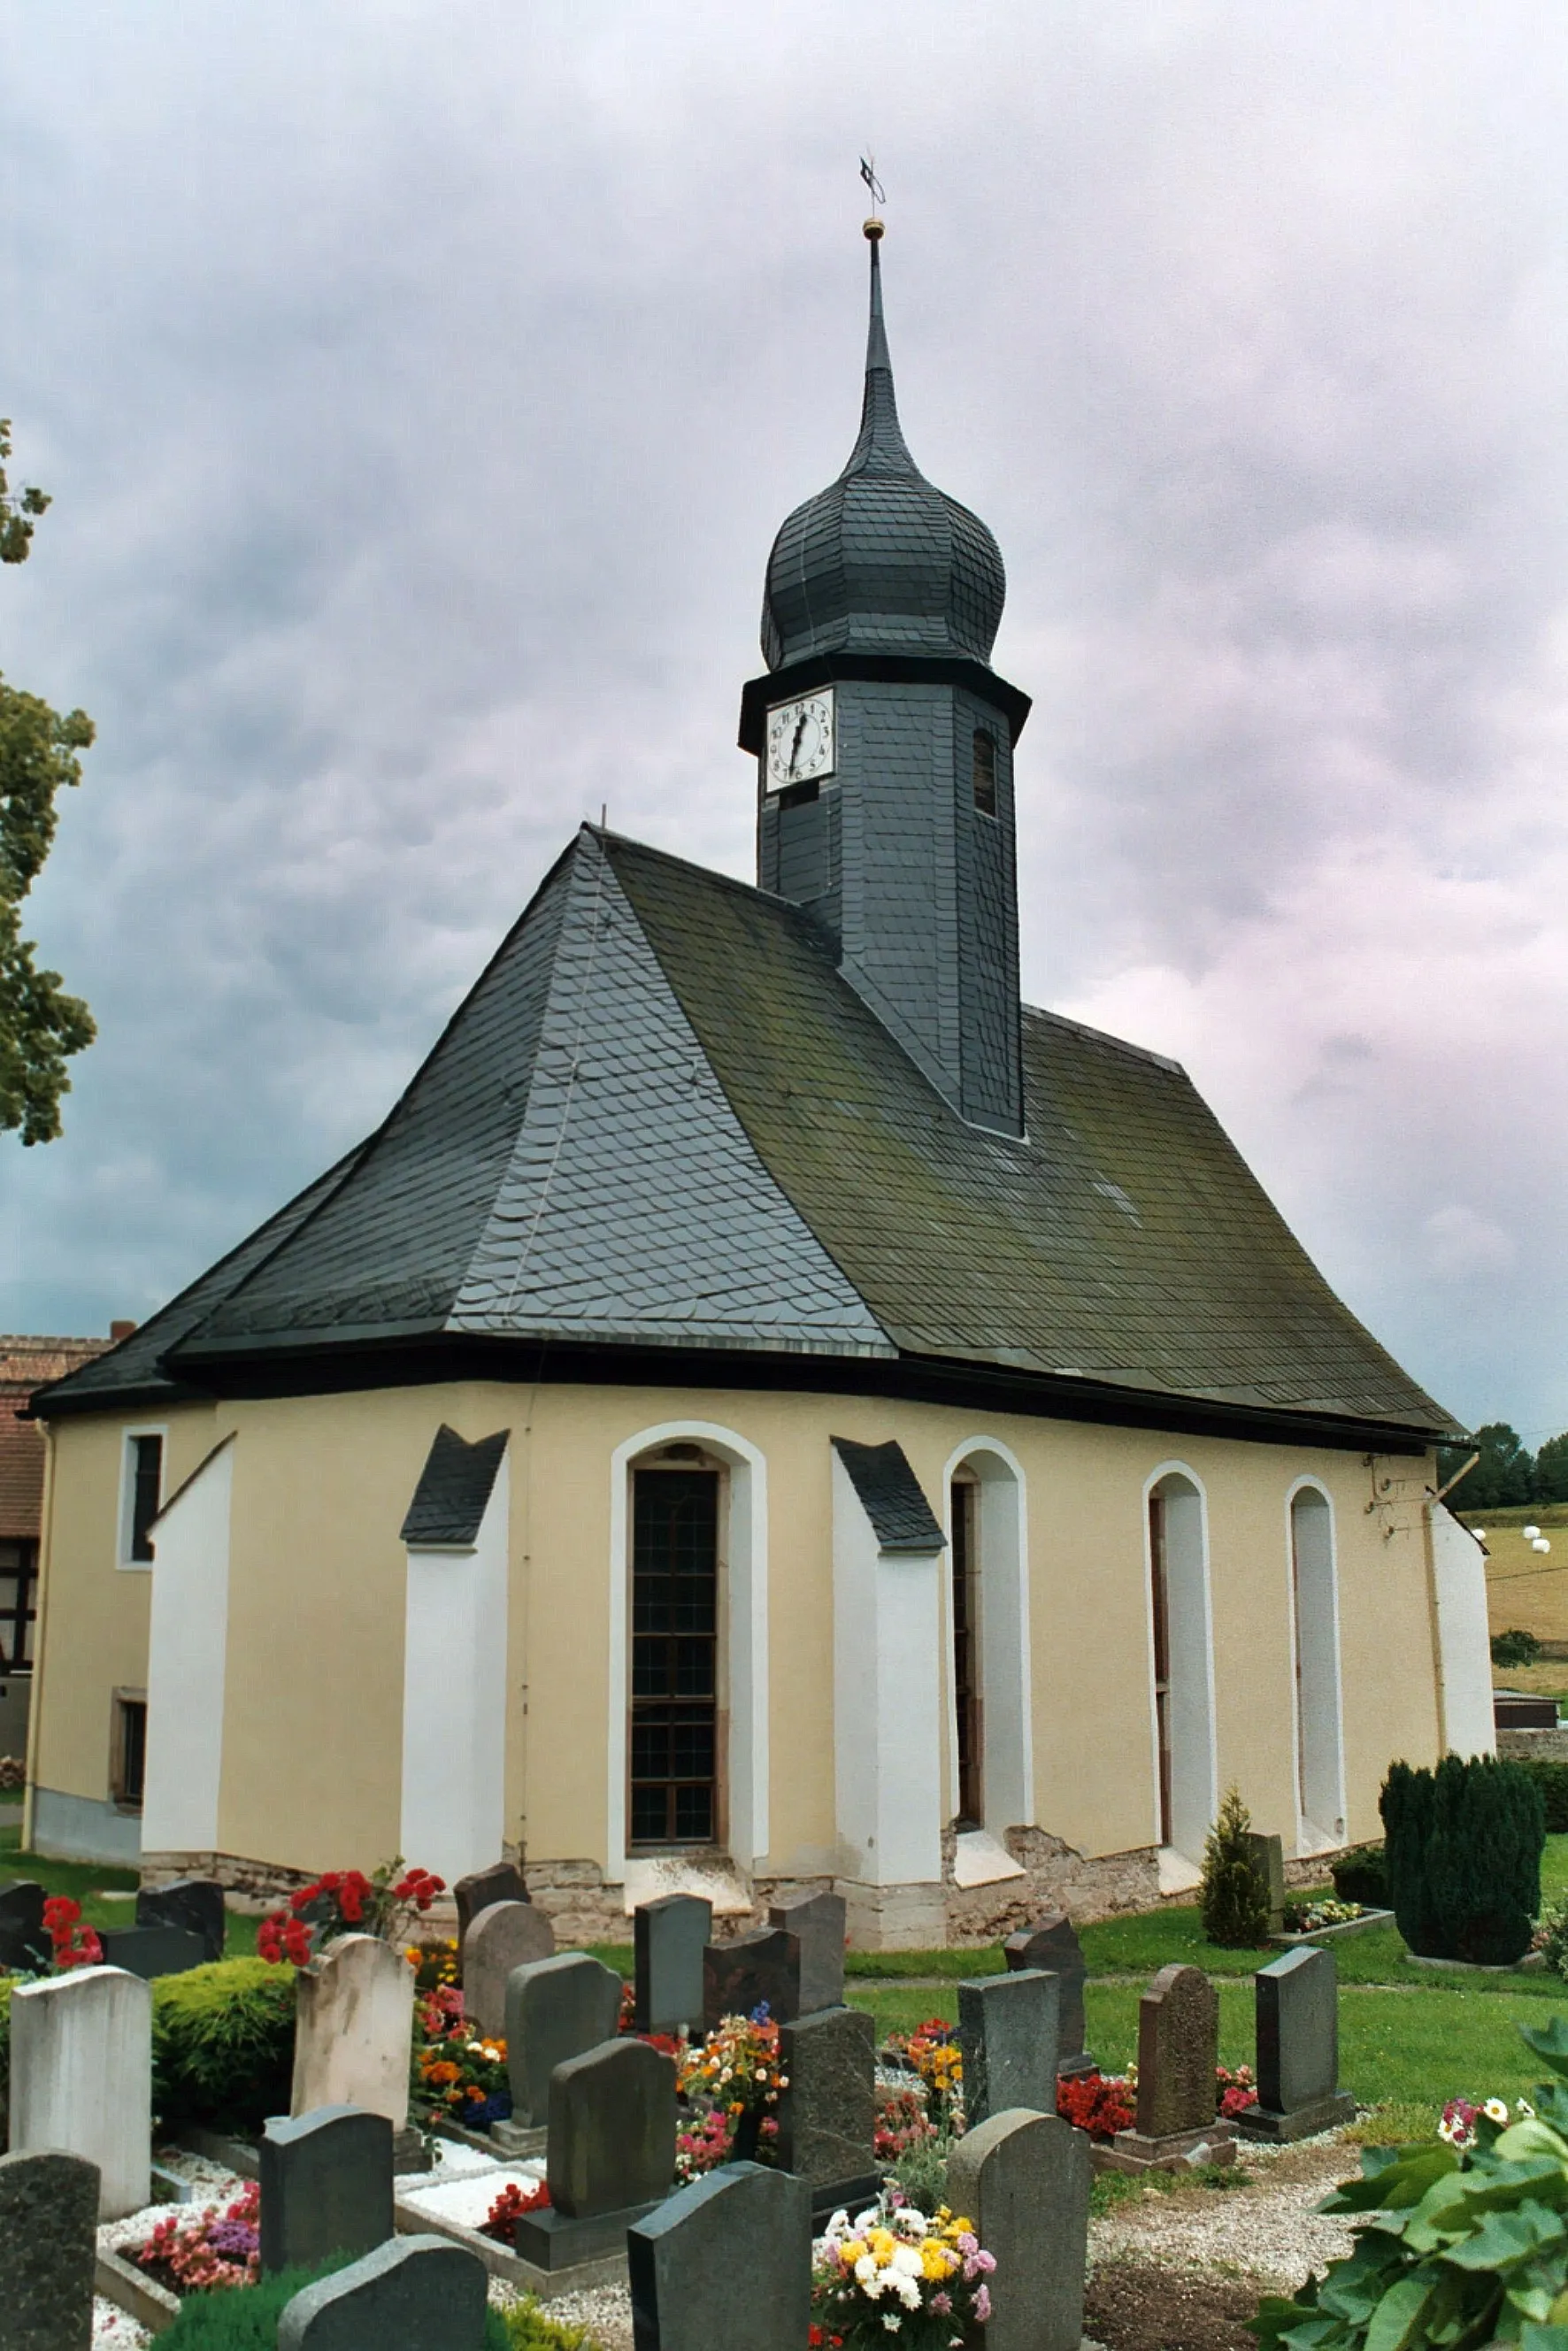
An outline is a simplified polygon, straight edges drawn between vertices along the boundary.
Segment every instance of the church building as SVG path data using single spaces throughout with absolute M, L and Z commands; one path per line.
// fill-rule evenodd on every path
M 1088 1917 L 1189 1886 L 1226 1787 L 1301 1861 L 1373 1835 L 1387 1763 L 1493 1746 L 1482 1555 L 1438 1499 L 1435 1446 L 1458 1433 L 1323 1281 L 1176 1062 L 1019 1001 L 1016 822 L 1029 696 L 989 666 L 1006 583 L 992 532 L 918 472 L 899 425 L 871 222 L 871 317 L 861 429 L 841 474 L 782 524 L 766 568 L 762 674 L 742 688 L 739 740 L 756 774 L 757 885 L 586 824 L 568 844 L 380 1128 L 133 1334 L 34 1398 L 49 1446 L 26 1829 L 37 1847 L 264 1889 L 400 1854 L 450 1878 L 509 1854 L 568 1934 L 612 1934 L 649 1893 L 693 1886 L 739 1916 L 784 1887 L 836 1885 L 864 1948 L 925 1948 L 1019 1920 L 1054 1899 Z

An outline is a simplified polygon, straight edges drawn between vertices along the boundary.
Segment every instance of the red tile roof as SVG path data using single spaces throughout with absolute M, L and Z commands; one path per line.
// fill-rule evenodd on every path
M 106 1352 L 112 1342 L 105 1338 L 79 1338 L 0 1334 L 0 1539 L 35 1539 L 39 1535 L 46 1441 L 37 1425 L 16 1417 L 35 1390 Z

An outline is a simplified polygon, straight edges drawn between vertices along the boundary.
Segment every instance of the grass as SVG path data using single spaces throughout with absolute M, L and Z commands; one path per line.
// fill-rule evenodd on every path
M 104 1895 L 133 1893 L 140 1883 L 137 1870 L 101 1864 L 58 1860 L 22 1850 L 20 1825 L 0 1825 L 0 1884 L 14 1877 L 39 1883 L 47 1894 L 68 1896 L 81 1902 L 83 1918 L 97 1928 L 124 1928 L 134 1924 L 134 1904 L 127 1900 L 104 1900 Z M 255 1955 L 259 1918 L 232 1909 L 228 1912 L 226 1955 L 232 1958 Z

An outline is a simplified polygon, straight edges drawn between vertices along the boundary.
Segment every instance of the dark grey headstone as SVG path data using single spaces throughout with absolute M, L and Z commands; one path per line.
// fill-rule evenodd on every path
M 472 1873 L 459 1879 L 453 1889 L 458 1915 L 458 1940 L 460 1944 L 473 1920 L 483 1909 L 504 1901 L 529 1902 L 530 1897 L 521 1872 L 512 1863 L 499 1862 L 483 1871 Z
M 1252 1867 L 1265 1889 L 1269 1917 L 1268 1930 L 1270 1935 L 1282 1932 L 1286 1891 L 1282 1838 L 1278 1834 L 1249 1833 L 1248 1842 Z
M 864 2011 L 842 2007 L 800 2018 L 780 2029 L 780 2067 L 788 2085 L 779 2100 L 778 2154 L 779 2167 L 805 2178 L 813 2188 L 862 2180 L 874 2171 L 875 2091 L 875 2025 Z
M 388 2117 L 350 2105 L 322 2107 L 295 2119 L 268 2119 L 259 2147 L 261 2267 L 267 2272 L 315 2264 L 336 2253 L 364 2254 L 383 2242 L 394 2233 L 393 2126 Z
M 1004 2110 L 955 2140 L 948 2164 L 946 2194 L 952 2209 L 972 2220 L 982 2244 L 998 2263 L 989 2283 L 993 2314 L 983 2331 L 987 2351 L 1077 2351 L 1082 2338 L 1092 2168 L 1089 2137 L 1054 2116 Z
M 544 2127 L 549 2115 L 551 2077 L 558 2065 L 616 2037 L 622 1989 L 618 1974 L 584 1953 L 564 1953 L 517 1968 L 508 1980 L 505 2007 L 505 2024 L 514 2123 L 524 2127 Z
M 99 1929 L 104 1963 L 147 1980 L 182 1973 L 206 1962 L 206 1947 L 204 1936 L 178 1926 L 137 1926 L 121 1929 Z
M 765 2004 L 771 2021 L 780 2024 L 800 2014 L 800 1946 L 796 1935 L 779 1928 L 758 1930 L 727 1944 L 708 1944 L 704 1954 L 704 2025 L 710 2032 L 727 2015 L 748 2016 Z
M 0 2351 L 90 2351 L 100 2175 L 97 2166 L 77 2156 L 50 2150 L 0 2156 Z
M 1215 2121 L 1218 2027 L 1218 1996 L 1201 1971 L 1189 1966 L 1171 1965 L 1160 1970 L 1140 1999 L 1135 2130 L 1147 2139 L 1206 2127 Z
M 1040 1970 L 1056 1974 L 1060 1980 L 1059 2032 L 1059 2072 L 1085 2071 L 1087 2064 L 1084 1992 L 1086 1965 L 1078 1935 L 1066 1913 L 1057 1911 L 1047 1914 L 1035 1927 L 1009 1937 L 1004 1943 L 1005 1962 L 1010 1970 Z
M 844 2002 L 844 1959 L 848 1907 L 843 1897 L 831 1891 L 795 1896 L 769 1907 L 769 1927 L 794 1934 L 799 1938 L 800 1953 L 799 1998 L 800 2012 L 807 2015 Z
M 1338 2089 L 1337 1983 L 1334 1955 L 1327 1949 L 1298 1947 L 1260 1970 L 1255 1977 L 1257 2103 L 1276 2113 L 1289 2113 L 1333 2095 Z
M 635 2351 L 800 2351 L 810 2331 L 810 2193 L 803 2179 L 744 2161 L 723 2167 L 689 2183 L 627 2232 Z
M 52 1961 L 52 1941 L 43 1926 L 43 1912 L 46 1896 L 42 1886 L 31 1881 L 14 1880 L 0 1888 L 0 1973 L 32 1973 L 44 1971 Z
M 385 2243 L 346 2268 L 303 2289 L 287 2304 L 277 2325 L 277 2351 L 483 2351 L 488 2280 L 484 2263 L 476 2254 L 438 2236 L 410 2235 Z
M 712 1904 L 706 1899 L 675 1893 L 636 1907 L 633 1916 L 635 1966 L 635 2023 L 639 2032 L 674 2033 L 683 2027 L 701 2028 L 704 2012 L 704 1953 L 711 1933 Z
M 1057 1977 L 1040 1970 L 1026 1970 L 960 1982 L 958 2041 L 962 2053 L 966 2115 L 971 2126 L 993 2114 L 1021 2108 L 1050 2115 L 1056 2111 L 1060 1991 Z
M 588 2219 L 630 2207 L 642 2207 L 667 2194 L 674 2173 L 676 2116 L 675 2068 L 673 2060 L 644 2041 L 623 2035 L 559 2064 L 549 2080 L 547 2176 L 553 2208 L 568 2219 Z
M 178 1927 L 203 1937 L 204 1959 L 214 1961 L 223 1959 L 226 1938 L 226 1909 L 224 1886 L 214 1880 L 187 1879 L 137 1893 L 134 1922 L 140 1927 Z

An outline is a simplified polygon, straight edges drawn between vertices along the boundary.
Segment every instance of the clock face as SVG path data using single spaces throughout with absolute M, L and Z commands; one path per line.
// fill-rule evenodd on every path
M 768 789 L 774 790 L 831 774 L 835 766 L 833 695 L 831 688 L 775 706 L 768 714 L 767 740 Z

